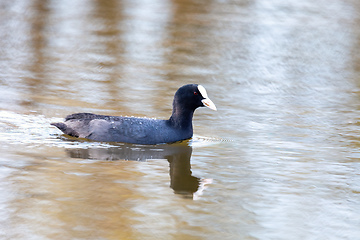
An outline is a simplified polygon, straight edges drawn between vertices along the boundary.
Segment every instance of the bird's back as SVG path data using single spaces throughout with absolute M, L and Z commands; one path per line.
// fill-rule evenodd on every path
M 66 134 L 80 138 L 85 138 L 97 141 L 116 142 L 123 142 L 139 144 L 153 144 L 174 142 L 190 138 L 192 137 L 192 129 L 177 129 L 171 126 L 171 123 L 167 120 L 160 120 L 148 118 L 125 117 L 100 115 L 88 113 L 76 113 L 66 117 L 64 123 L 54 123 L 53 125 L 57 127 Z

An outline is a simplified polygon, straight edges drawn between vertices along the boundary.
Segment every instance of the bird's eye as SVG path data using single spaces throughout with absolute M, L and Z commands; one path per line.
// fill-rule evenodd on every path
M 196 92 L 194 92 L 194 95 L 198 95 L 198 93 Z

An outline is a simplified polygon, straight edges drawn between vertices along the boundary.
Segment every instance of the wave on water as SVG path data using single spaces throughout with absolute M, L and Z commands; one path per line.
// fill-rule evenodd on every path
M 0 110 L 0 142 L 4 145 L 11 145 L 15 144 L 26 145 L 26 147 L 37 147 L 41 145 L 68 148 L 103 148 L 114 147 L 114 144 L 89 141 L 67 137 L 63 136 L 56 128 L 51 126 L 50 123 L 62 121 L 62 118 L 48 118 L 42 115 L 21 114 L 9 111 Z M 233 140 L 195 135 L 192 139 L 188 141 L 189 146 L 194 147 L 205 147 L 224 142 L 228 142 Z
M 0 110 L 0 142 L 2 146 L 13 145 L 22 145 L 28 148 L 35 148 L 41 146 L 54 146 L 68 148 L 87 148 L 91 146 L 94 147 L 106 147 L 107 144 L 93 142 L 75 141 L 58 141 L 62 138 L 58 130 L 49 123 L 61 121 L 63 120 L 60 118 L 48 118 L 42 115 L 21 114 L 8 111 Z
M 202 147 L 213 146 L 211 145 L 227 142 L 233 142 L 233 140 L 226 139 L 222 138 L 211 137 L 207 137 L 196 135 L 194 135 L 190 142 L 189 141 L 190 146 L 195 147 Z

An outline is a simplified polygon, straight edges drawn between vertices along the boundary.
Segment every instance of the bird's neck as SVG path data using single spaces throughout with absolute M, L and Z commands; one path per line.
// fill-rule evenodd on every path
M 177 128 L 186 130 L 188 129 L 192 129 L 192 120 L 194 112 L 194 110 L 191 110 L 183 108 L 177 107 L 174 105 L 173 109 L 172 114 L 169 120 L 172 125 Z

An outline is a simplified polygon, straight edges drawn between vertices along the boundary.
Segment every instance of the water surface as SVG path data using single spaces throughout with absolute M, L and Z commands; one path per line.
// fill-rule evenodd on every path
M 359 42 L 360 4 L 355 0 L 338 1 L 176 1 L 125 1 L 24 1 L 0 1 L 0 192 L 0 238 L 5 239 L 330 239 L 357 239 L 360 235 L 360 135 L 359 126 L 360 93 Z M 170 116 L 173 96 L 177 88 L 188 83 L 202 84 L 218 108 L 217 113 L 204 108 L 196 110 L 194 121 L 195 137 L 181 143 L 150 146 L 79 141 L 64 136 L 50 124 L 73 112 L 90 112 L 102 114 L 155 117 L 163 120 Z

